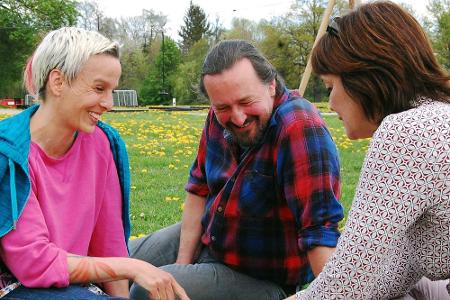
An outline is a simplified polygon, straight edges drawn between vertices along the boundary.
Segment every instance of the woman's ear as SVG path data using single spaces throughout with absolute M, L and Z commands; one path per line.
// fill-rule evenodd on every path
M 48 78 L 46 86 L 46 90 L 51 93 L 55 96 L 61 96 L 63 89 L 63 87 L 65 80 L 64 74 L 58 69 L 55 69 L 51 70 L 48 76 Z

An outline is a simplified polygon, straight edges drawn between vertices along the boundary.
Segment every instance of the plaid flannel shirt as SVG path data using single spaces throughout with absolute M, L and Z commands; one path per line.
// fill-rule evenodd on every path
M 339 162 L 336 147 L 323 121 L 315 107 L 297 94 L 286 89 L 283 95 L 275 100 L 273 112 L 260 142 L 244 151 L 237 144 L 230 133 L 219 124 L 212 110 L 209 112 L 200 142 L 197 156 L 191 169 L 186 191 L 206 198 L 206 206 L 202 221 L 203 228 L 202 243 L 209 247 L 210 253 L 223 263 L 236 270 L 257 278 L 270 280 L 286 287 L 306 284 L 314 278 L 307 257 L 307 251 L 316 246 L 335 247 L 339 238 L 338 223 L 343 217 L 343 209 L 338 200 L 340 191 Z

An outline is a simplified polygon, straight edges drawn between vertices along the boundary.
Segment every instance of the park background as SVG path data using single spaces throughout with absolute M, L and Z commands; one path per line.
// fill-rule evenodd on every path
M 285 80 L 289 88 L 297 88 L 304 70 L 328 0 L 291 0 L 291 7 L 282 15 L 256 21 L 240 17 L 233 18 L 226 29 L 219 15 L 209 17 L 202 8 L 193 1 L 185 0 L 175 0 L 180 6 L 187 7 L 180 28 L 171 28 L 168 23 L 170 11 L 165 13 L 143 8 L 140 15 L 122 17 L 110 17 L 101 9 L 102 5 L 95 1 L 51 0 L 0 0 L 0 98 L 23 98 L 25 93 L 21 79 L 24 65 L 36 45 L 48 31 L 64 26 L 76 26 L 90 30 L 96 30 L 108 37 L 119 42 L 121 47 L 122 77 L 118 89 L 127 90 L 137 90 L 139 105 L 171 104 L 174 97 L 178 104 L 207 104 L 207 100 L 197 91 L 200 69 L 207 51 L 218 41 L 226 39 L 244 39 L 255 44 L 276 68 Z M 416 15 L 429 34 L 437 57 L 447 70 L 450 68 L 450 0 L 415 0 L 415 2 L 427 2 L 428 14 L 416 13 L 412 5 L 402 4 L 410 11 Z M 312 76 L 304 97 L 313 102 L 327 101 L 327 93 L 319 78 Z M 334 16 L 344 13 L 350 1 L 337 0 L 333 12 Z M 128 0 L 129 6 L 140 1 Z M 272 0 L 275 5 L 282 0 Z M 148 1 L 148 6 L 152 7 L 152 1 Z M 115 1 L 107 1 L 112 6 Z
M 25 63 L 37 44 L 48 31 L 64 26 L 74 26 L 98 31 L 121 44 L 122 77 L 118 89 L 137 90 L 140 105 L 170 105 L 175 97 L 178 104 L 191 105 L 207 105 L 208 101 L 199 92 L 197 87 L 200 70 L 204 58 L 210 47 L 220 40 L 237 38 L 247 40 L 255 44 L 278 70 L 290 88 L 297 88 L 306 65 L 327 1 L 315 0 L 296 0 L 285 15 L 254 21 L 243 18 L 234 18 L 228 29 L 223 26 L 219 17 L 210 20 L 201 7 L 190 1 L 176 38 L 170 35 L 167 26 L 167 14 L 143 9 L 141 15 L 116 18 L 106 16 L 96 1 L 26 0 L 0 0 L 0 98 L 24 98 L 25 92 L 22 82 L 22 74 Z M 172 111 L 154 111 L 107 113 L 104 120 L 119 130 L 127 145 L 130 158 L 132 184 L 131 189 L 131 215 L 134 237 L 150 232 L 180 220 L 185 196 L 184 188 L 190 167 L 197 151 L 198 142 L 206 115 L 205 110 L 180 112 Z M 347 215 L 353 196 L 369 140 L 351 141 L 347 139 L 341 123 L 335 115 L 323 115 L 341 156 L 342 192 L 341 199 Z M 446 69 L 450 70 L 450 0 L 430 0 L 427 5 L 428 15 L 419 19 L 428 33 L 438 59 Z M 304 96 L 313 103 L 323 112 L 327 111 L 327 93 L 318 77 L 312 76 Z M 338 0 L 332 15 L 340 15 L 347 9 L 348 1 Z M 414 14 L 414 7 L 405 7 Z M 8 116 L 0 114 L 0 119 Z

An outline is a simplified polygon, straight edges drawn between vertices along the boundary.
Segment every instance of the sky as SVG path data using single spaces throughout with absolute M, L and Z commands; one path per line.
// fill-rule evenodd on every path
M 272 17 L 281 16 L 287 12 L 295 0 L 192 0 L 193 3 L 200 6 L 205 12 L 210 22 L 214 22 L 217 16 L 225 28 L 231 28 L 231 20 L 235 17 L 249 19 L 255 21 L 262 19 L 270 20 Z M 183 18 L 189 6 L 190 0 L 97 0 L 101 9 L 107 17 L 116 17 L 114 18 L 141 15 L 143 9 L 152 9 L 157 13 L 162 13 L 168 17 L 168 21 L 167 25 L 168 33 L 174 39 L 179 40 L 177 32 L 181 25 L 183 25 Z M 426 6 L 429 0 L 393 0 L 398 3 L 405 3 L 411 6 L 419 18 L 423 16 L 427 13 Z M 362 0 L 363 3 L 367 1 Z

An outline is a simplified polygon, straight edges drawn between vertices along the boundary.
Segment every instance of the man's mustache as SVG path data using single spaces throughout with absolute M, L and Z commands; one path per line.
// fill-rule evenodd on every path
M 235 125 L 234 123 L 230 121 L 226 123 L 226 126 L 231 129 L 236 128 L 241 128 L 246 126 L 253 121 L 257 119 L 256 117 L 250 117 L 246 119 L 243 125 L 239 126 Z

